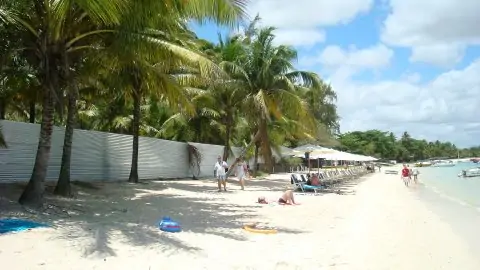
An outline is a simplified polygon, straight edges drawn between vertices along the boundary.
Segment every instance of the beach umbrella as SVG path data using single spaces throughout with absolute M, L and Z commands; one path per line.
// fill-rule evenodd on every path
M 311 144 L 305 144 L 307 145 L 300 146 L 293 149 L 293 153 L 294 152 L 298 153 L 294 156 L 299 157 L 308 158 L 309 172 L 311 167 L 310 160 L 311 159 L 317 159 L 322 158 L 321 155 L 323 155 L 331 153 L 335 153 L 336 150 L 331 149 Z

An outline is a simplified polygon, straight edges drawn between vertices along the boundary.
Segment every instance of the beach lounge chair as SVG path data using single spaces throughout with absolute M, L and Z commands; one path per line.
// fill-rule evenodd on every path
M 307 193 L 308 191 L 312 191 L 316 194 L 320 192 L 322 190 L 326 188 L 322 186 L 314 186 L 308 185 L 304 182 L 303 181 L 299 181 L 296 175 L 294 174 L 291 175 L 291 180 L 293 183 L 296 189 L 301 190 L 303 193 Z

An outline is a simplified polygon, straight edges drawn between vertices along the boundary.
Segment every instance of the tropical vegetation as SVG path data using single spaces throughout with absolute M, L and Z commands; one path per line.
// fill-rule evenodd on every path
M 71 196 L 70 171 L 74 129 L 88 129 L 133 135 L 130 182 L 139 182 L 138 159 L 139 135 L 174 140 L 225 145 L 225 157 L 231 154 L 232 145 L 243 147 L 242 155 L 263 156 L 268 171 L 272 166 L 272 151 L 282 145 L 293 146 L 302 142 L 330 144 L 339 129 L 334 90 L 313 72 L 297 70 L 295 66 L 296 52 L 292 47 L 275 43 L 275 28 L 257 26 L 258 17 L 243 27 L 244 31 L 224 37 L 220 36 L 216 44 L 198 38 L 189 28 L 189 22 L 211 20 L 233 28 L 245 21 L 246 0 L 192 1 L 114 0 L 23 0 L 0 2 L 0 32 L 3 38 L 0 42 L 0 119 L 23 121 L 40 124 L 38 147 L 30 180 L 19 200 L 21 204 L 39 206 L 43 204 L 44 186 L 50 154 L 53 125 L 65 126 L 65 133 L 60 174 L 54 193 L 63 196 Z
M 401 138 L 396 138 L 392 133 L 375 130 L 340 134 L 335 91 L 314 72 L 295 69 L 297 53 L 292 47 L 276 43 L 274 27 L 258 27 L 259 16 L 228 36 L 220 36 L 215 44 L 198 38 L 188 25 L 192 22 L 214 21 L 232 28 L 246 22 L 245 8 L 247 0 L 192 0 L 188 1 L 172 0 L 159 1 L 155 0 L 22 0 L 0 2 L 0 119 L 40 124 L 38 147 L 30 180 L 18 201 L 22 204 L 39 206 L 43 204 L 44 186 L 50 154 L 53 125 L 65 127 L 61 168 L 54 194 L 71 197 L 70 172 L 74 128 L 132 135 L 132 158 L 129 182 L 139 182 L 138 163 L 139 135 L 186 142 L 195 142 L 225 145 L 224 157 L 231 155 L 233 146 L 243 147 L 242 155 L 252 156 L 256 162 L 261 155 L 265 161 L 267 172 L 273 167 L 272 152 L 283 146 L 293 147 L 307 143 L 336 147 L 341 150 L 388 159 L 409 160 L 441 156 L 480 156 L 479 148 L 458 150 L 454 144 L 412 139 L 406 131 Z M 194 147 L 189 145 L 190 163 L 200 158 Z M 0 147 L 8 147 L 4 138 L 0 130 Z
M 392 132 L 388 132 L 377 130 L 370 130 L 366 131 L 357 131 L 345 133 L 338 136 L 339 146 L 336 146 L 337 149 L 353 153 L 376 157 L 380 159 L 403 161 L 409 162 L 410 161 L 440 158 L 463 158 L 480 156 L 480 147 L 474 147 L 461 149 L 450 142 L 430 141 L 412 138 L 408 132 L 404 132 L 398 139 Z

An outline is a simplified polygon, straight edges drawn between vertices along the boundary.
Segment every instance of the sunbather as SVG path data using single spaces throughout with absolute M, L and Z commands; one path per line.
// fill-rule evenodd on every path
M 293 192 L 292 190 L 286 190 L 278 200 L 277 202 L 281 205 L 298 205 L 298 203 L 295 203 Z M 269 203 L 264 196 L 260 196 L 257 201 L 258 203 L 263 204 L 269 204 Z M 274 201 L 269 201 L 272 202 Z
M 313 186 L 319 186 L 321 185 L 320 182 L 318 174 L 313 174 L 312 178 L 310 179 L 312 187 Z

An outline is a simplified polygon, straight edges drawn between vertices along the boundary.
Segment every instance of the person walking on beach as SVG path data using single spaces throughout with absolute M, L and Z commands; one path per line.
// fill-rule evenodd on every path
M 228 168 L 228 164 L 224 161 L 223 160 L 221 156 L 218 156 L 217 161 L 215 164 L 214 168 L 217 180 L 218 186 L 218 191 L 221 192 L 221 188 L 223 184 L 224 191 L 226 191 L 226 169 Z
M 405 185 L 406 186 L 408 187 L 410 179 L 410 171 L 408 167 L 404 163 L 403 168 L 401 172 L 401 178 L 403 181 Z
M 418 176 L 419 172 L 418 169 L 415 168 L 413 171 L 413 179 L 416 185 L 418 182 Z
M 244 182 L 245 180 L 247 167 L 245 163 L 242 158 L 237 158 L 237 169 L 236 173 L 242 190 L 246 189 L 245 188 L 245 184 Z

